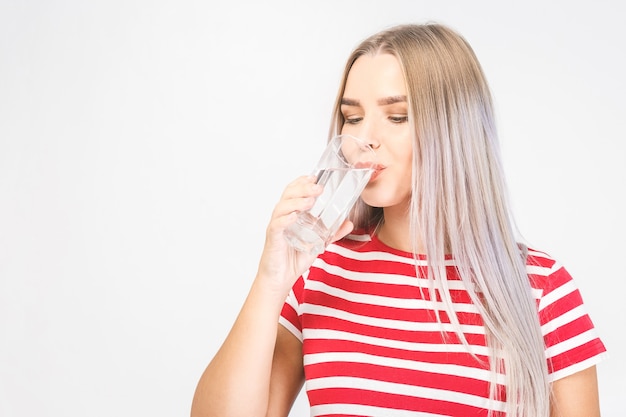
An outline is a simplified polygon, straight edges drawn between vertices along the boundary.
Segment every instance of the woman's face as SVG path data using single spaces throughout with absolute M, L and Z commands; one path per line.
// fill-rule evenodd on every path
M 341 111 L 345 120 L 341 133 L 354 135 L 370 144 L 377 154 L 377 161 L 380 167 L 373 175 L 361 197 L 369 205 L 375 207 L 392 207 L 406 204 L 410 198 L 412 187 L 412 143 L 408 119 L 407 91 L 399 62 L 395 56 L 385 53 L 373 55 L 365 55 L 358 58 L 354 63 L 348 75 L 345 90 L 342 98 Z

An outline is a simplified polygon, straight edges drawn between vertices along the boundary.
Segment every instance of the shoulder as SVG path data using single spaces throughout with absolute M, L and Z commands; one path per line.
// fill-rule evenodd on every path
M 556 259 L 549 254 L 529 247 L 526 259 L 526 268 L 532 288 L 540 292 L 542 296 L 552 292 L 566 285 L 573 285 L 573 279 L 565 267 Z
M 538 303 L 538 310 L 544 321 L 550 320 L 555 317 L 561 316 L 571 311 L 580 311 L 582 315 L 584 308 L 584 304 L 582 296 L 575 280 L 561 263 L 545 252 L 529 249 L 527 259 L 527 269 L 530 282 L 535 298 Z
M 552 269 L 557 263 L 556 259 L 546 252 L 538 250 L 529 246 L 527 249 L 527 255 L 526 262 L 528 267 L 545 268 Z
M 547 253 L 528 248 L 527 263 L 527 271 L 536 300 L 539 320 L 546 347 L 546 356 L 548 360 L 550 380 L 554 381 L 576 373 L 598 363 L 604 356 L 606 349 L 599 336 L 587 311 L 581 294 L 575 280 L 561 263 Z

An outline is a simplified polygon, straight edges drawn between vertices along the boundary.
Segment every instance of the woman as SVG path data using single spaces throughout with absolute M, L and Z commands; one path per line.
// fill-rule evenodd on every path
M 383 167 L 363 191 L 351 221 L 346 221 L 325 253 L 316 258 L 290 249 L 282 235 L 285 228 L 295 220 L 295 213 L 310 208 L 321 190 L 311 177 L 301 177 L 287 186 L 271 217 L 256 278 L 232 330 L 199 381 L 192 407 L 192 416 L 286 416 L 305 379 L 312 415 L 411 416 L 599 416 L 596 364 L 606 352 L 585 310 L 579 293 L 566 270 L 547 255 L 518 243 L 508 205 L 499 154 L 490 92 L 477 59 L 465 40 L 449 28 L 435 24 L 398 26 L 369 37 L 349 56 L 335 107 L 331 136 L 342 132 L 362 138 L 374 149 Z

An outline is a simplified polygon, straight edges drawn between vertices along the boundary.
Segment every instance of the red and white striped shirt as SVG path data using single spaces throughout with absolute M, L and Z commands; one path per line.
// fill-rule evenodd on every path
M 341 242 L 331 245 L 313 264 L 307 273 L 296 282 L 283 308 L 279 322 L 303 342 L 303 356 L 307 393 L 313 416 L 486 416 L 489 408 L 504 416 L 504 403 L 489 400 L 489 350 L 486 346 L 484 325 L 455 271 L 453 261 L 449 259 L 448 274 L 451 295 L 465 335 L 472 351 L 482 361 L 477 361 L 458 339 L 443 312 L 441 316 L 445 337 L 428 298 L 428 279 L 424 276 L 417 277 L 413 255 L 387 247 L 374 236 L 370 241 L 357 245 Z M 600 361 L 606 351 L 585 309 L 577 287 L 565 269 L 546 254 L 530 250 L 528 260 L 528 272 L 537 302 L 541 328 L 544 335 L 550 378 L 556 380 L 593 365 Z M 422 257 L 417 260 L 426 267 L 426 259 Z

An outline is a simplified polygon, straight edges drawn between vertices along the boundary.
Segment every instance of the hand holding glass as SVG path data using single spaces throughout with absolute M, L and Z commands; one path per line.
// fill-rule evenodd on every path
M 323 192 L 316 200 L 312 208 L 298 214 L 297 220 L 285 230 L 285 236 L 289 243 L 297 250 L 317 255 L 323 252 L 349 214 L 361 193 L 367 184 L 374 170 L 375 162 L 375 152 L 366 142 L 351 135 L 340 135 L 333 138 L 328 144 L 312 174 L 317 178 L 317 183 L 323 186 Z

